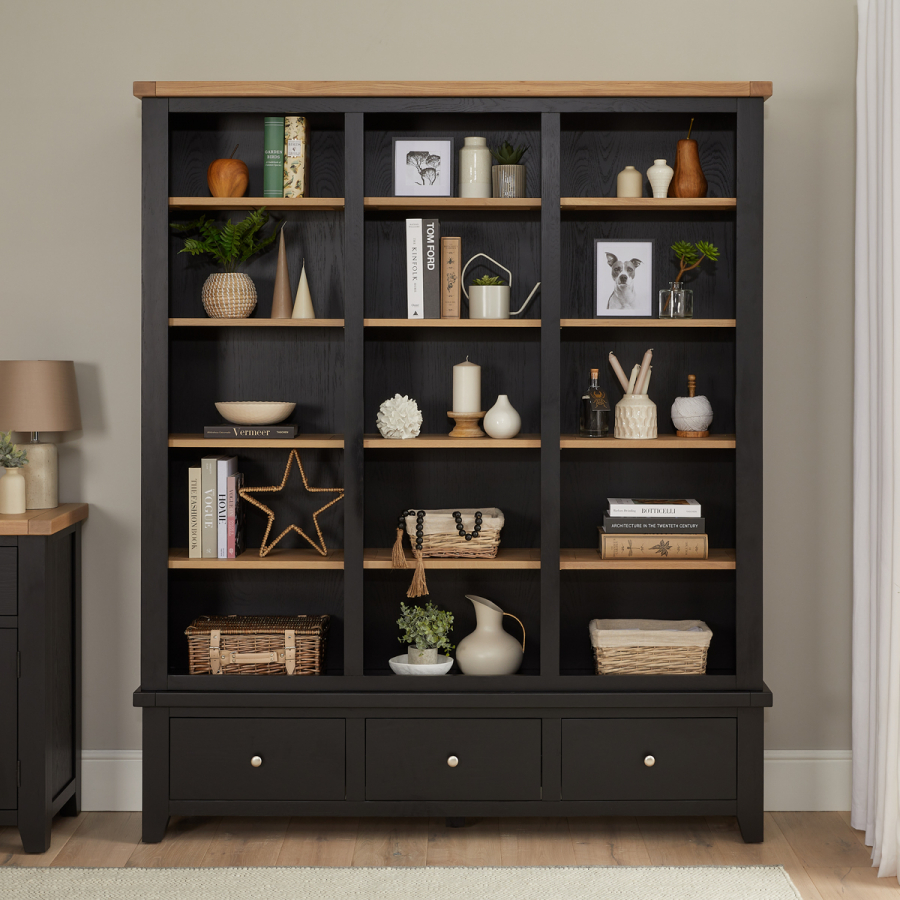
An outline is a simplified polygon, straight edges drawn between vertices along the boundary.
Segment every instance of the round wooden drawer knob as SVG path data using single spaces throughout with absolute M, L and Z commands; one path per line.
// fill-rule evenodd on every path
M 645 766 L 650 767 L 654 766 L 656 761 L 654 756 L 648 754 L 644 759 Z
M 447 765 L 450 767 L 457 767 L 459 762 L 458 758 L 454 755 L 450 755 L 447 760 Z
M 261 757 L 257 755 L 252 757 L 250 762 L 253 767 L 257 768 L 261 766 L 263 761 Z

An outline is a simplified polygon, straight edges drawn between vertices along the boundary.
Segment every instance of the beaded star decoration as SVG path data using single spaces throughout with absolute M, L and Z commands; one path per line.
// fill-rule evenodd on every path
M 265 557 L 289 531 L 295 531 L 323 556 L 327 556 L 327 550 L 322 532 L 318 520 L 320 514 L 344 498 L 344 488 L 310 487 L 297 450 L 293 449 L 289 455 L 281 484 L 274 486 L 241 489 L 239 493 L 242 498 L 263 511 L 268 516 L 268 522 L 259 553 L 260 557 Z M 286 487 L 291 471 L 291 463 L 295 458 L 300 472 L 304 488 L 309 492 L 325 492 L 339 494 L 313 514 L 313 520 L 319 540 L 315 542 L 298 526 L 292 523 L 286 528 L 269 544 L 267 543 L 275 518 L 274 511 L 250 495 L 256 493 L 278 493 Z

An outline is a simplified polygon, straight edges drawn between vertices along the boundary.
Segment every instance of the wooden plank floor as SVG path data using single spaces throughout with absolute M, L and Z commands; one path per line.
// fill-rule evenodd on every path
M 361 866 L 784 865 L 805 900 L 900 900 L 897 878 L 878 879 L 862 834 L 849 827 L 849 814 L 837 812 L 767 813 L 764 844 L 744 845 L 734 819 L 725 817 L 691 818 L 569 818 L 468 819 L 464 828 L 447 828 L 442 818 L 173 818 L 165 839 L 157 845 L 140 843 L 140 813 L 90 812 L 73 819 L 58 818 L 54 824 L 50 851 L 41 855 L 24 855 L 16 829 L 0 827 L 0 866 L 142 867 L 271 866 Z

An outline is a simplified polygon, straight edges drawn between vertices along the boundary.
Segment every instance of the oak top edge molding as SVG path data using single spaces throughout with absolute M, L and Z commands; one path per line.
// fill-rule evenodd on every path
M 612 97 L 761 97 L 765 100 L 773 95 L 772 81 L 205 81 L 134 81 L 133 88 L 134 97 L 340 97 Z

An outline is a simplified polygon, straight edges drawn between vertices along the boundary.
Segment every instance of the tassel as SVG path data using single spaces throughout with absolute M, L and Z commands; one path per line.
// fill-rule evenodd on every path
M 408 565 L 403 547 L 403 539 L 404 529 L 397 527 L 396 539 L 392 551 L 392 567 L 395 569 L 403 569 L 408 568 Z
M 426 579 L 423 555 L 420 550 L 413 550 L 416 560 L 416 565 L 412 581 L 409 589 L 407 593 L 407 598 L 415 598 L 429 595 Z

